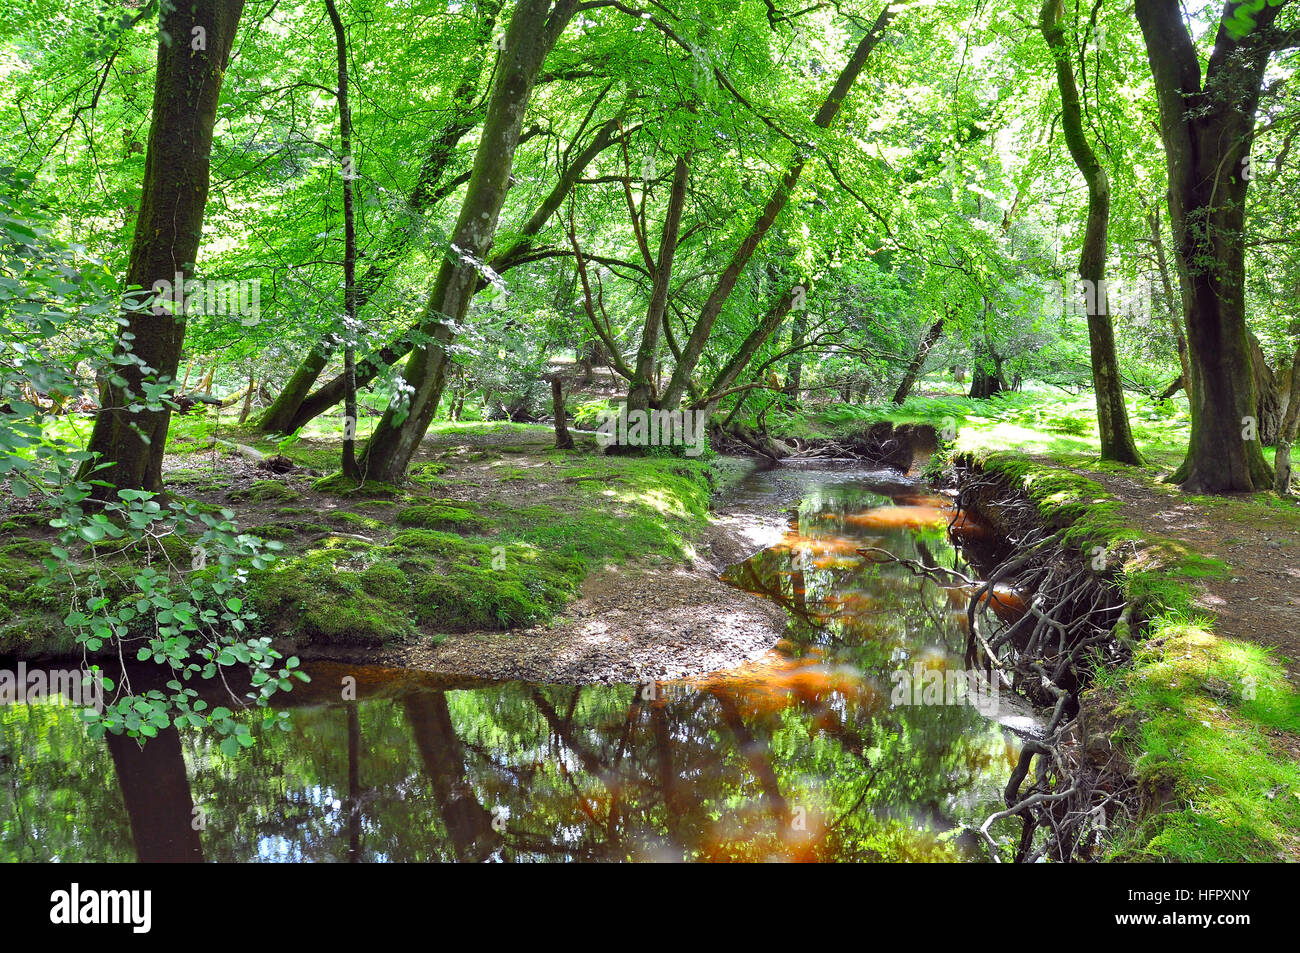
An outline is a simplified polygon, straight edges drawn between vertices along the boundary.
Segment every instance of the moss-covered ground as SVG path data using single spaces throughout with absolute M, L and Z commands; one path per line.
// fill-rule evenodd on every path
M 325 420 L 292 442 L 268 440 L 213 413 L 176 417 L 168 439 L 167 486 L 171 495 L 213 509 L 234 509 L 242 530 L 283 544 L 280 557 L 268 568 L 250 573 L 250 600 L 264 632 L 289 639 L 299 651 L 313 645 L 368 647 L 471 630 L 514 628 L 548 622 L 574 597 L 590 569 L 637 560 L 676 561 L 693 556 L 691 540 L 706 526 L 711 477 L 708 463 L 677 456 L 605 456 L 589 439 L 575 451 L 555 452 L 549 428 L 514 424 L 436 424 L 405 485 L 356 484 L 336 472 L 340 437 Z M 45 591 L 35 584 L 49 543 L 48 514 L 19 513 L 0 526 L 0 598 L 9 619 L 0 629 L 0 654 L 70 653 L 75 646 L 59 622 L 69 594 Z M 211 445 L 214 433 L 223 440 L 287 457 L 297 466 L 283 475 L 258 468 L 224 444 Z

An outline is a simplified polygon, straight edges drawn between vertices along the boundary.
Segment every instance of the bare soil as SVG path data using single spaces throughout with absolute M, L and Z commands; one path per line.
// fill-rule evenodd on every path
M 1258 517 L 1243 520 L 1230 505 L 1206 505 L 1181 493 L 1176 487 L 1163 485 L 1155 489 L 1143 481 L 1128 476 L 1082 468 L 1070 469 L 1102 484 L 1122 505 L 1122 519 L 1152 534 L 1174 539 L 1198 554 L 1224 561 L 1231 568 L 1228 577 L 1196 579 L 1197 606 L 1216 617 L 1215 634 L 1256 643 L 1276 650 L 1292 680 L 1300 679 L 1300 533 L 1282 521 Z M 1044 464 L 1059 465 L 1043 457 Z

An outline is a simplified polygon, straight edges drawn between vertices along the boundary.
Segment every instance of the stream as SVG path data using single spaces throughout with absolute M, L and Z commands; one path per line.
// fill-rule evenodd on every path
M 733 511 L 789 505 L 790 525 L 782 542 L 725 571 L 726 582 L 780 603 L 790 619 L 784 641 L 759 662 L 686 682 L 579 686 L 452 681 L 423 673 L 323 663 L 305 666 L 314 679 L 281 699 L 288 717 L 263 730 L 260 716 L 248 716 L 257 743 L 231 758 L 207 730 L 170 728 L 142 748 L 127 739 L 91 740 L 71 707 L 47 703 L 0 705 L 0 861 L 202 861 L 979 860 L 984 856 L 959 829 L 1002 808 L 1001 790 L 1018 757 L 1018 731 L 1033 729 L 1033 712 L 1008 696 L 952 697 L 953 674 L 964 667 L 966 593 L 927 581 L 896 561 L 857 552 L 871 547 L 931 566 L 963 567 L 947 535 L 947 501 L 895 473 L 825 463 L 752 473 L 719 501 Z M 340 701 L 338 686 L 345 675 L 356 678 L 356 701 Z

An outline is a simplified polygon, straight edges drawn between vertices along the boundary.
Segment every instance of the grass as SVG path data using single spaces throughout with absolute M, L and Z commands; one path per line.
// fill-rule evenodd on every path
M 1127 726 L 1122 740 L 1133 756 L 1133 765 L 1150 808 L 1136 824 L 1124 830 L 1112 850 L 1116 859 L 1208 862 L 1300 860 L 1300 765 L 1278 738 L 1300 736 L 1300 697 L 1280 675 L 1275 657 L 1255 645 L 1216 638 L 1206 620 L 1169 613 L 1152 627 L 1149 638 L 1139 646 L 1132 664 L 1098 689 L 1092 702 L 1106 704 Z
M 1267 861 L 1300 859 L 1300 769 L 1293 753 L 1300 748 L 1300 698 L 1277 657 L 1259 645 L 1215 636 L 1212 620 L 1194 613 L 1195 582 L 1229 575 L 1227 563 L 1193 550 L 1178 538 L 1126 523 L 1121 504 L 1099 481 L 1073 471 L 1117 472 L 1142 484 L 1153 495 L 1207 509 L 1215 522 L 1300 532 L 1300 509 L 1272 493 L 1230 498 L 1186 496 L 1160 479 L 1180 462 L 1187 437 L 1186 404 L 1146 407 L 1129 403 L 1135 437 L 1149 466 L 1137 468 L 1099 462 L 1094 412 L 1086 398 L 992 400 L 984 413 L 963 413 L 952 457 L 1000 475 L 1034 502 L 1045 525 L 1065 530 L 1065 543 L 1082 554 L 1102 553 L 1120 570 L 1117 581 L 1146 623 L 1146 635 L 1129 666 L 1100 673 L 1084 704 L 1116 721 L 1115 737 L 1143 791 L 1143 815 L 1122 830 L 1112 849 L 1118 860 Z M 897 419 L 887 407 L 885 419 L 914 422 L 917 408 L 904 407 Z M 961 401 L 936 402 L 929 414 L 959 408 Z
M 290 555 L 253 580 L 256 607 L 274 631 L 308 642 L 375 644 L 399 639 L 479 629 L 502 629 L 548 623 L 572 600 L 590 568 L 648 558 L 670 560 L 693 557 L 690 539 L 706 525 L 711 474 L 707 462 L 669 457 L 609 457 L 592 453 L 563 453 L 548 449 L 554 434 L 547 428 L 503 423 L 460 423 L 435 426 L 433 440 L 449 459 L 416 462 L 409 483 L 401 487 L 369 482 L 358 487 L 336 473 L 315 481 L 311 491 L 344 504 L 326 517 L 342 534 L 332 536 L 308 516 L 313 507 L 280 507 L 281 514 L 305 516 L 258 527 L 285 541 Z M 498 493 L 485 502 L 468 503 L 442 495 L 461 480 L 444 478 L 456 461 L 488 464 L 483 478 L 503 487 L 543 479 L 549 489 L 541 501 L 534 494 Z M 269 502 L 292 502 L 254 484 L 247 496 Z M 300 523 L 320 538 L 293 545 Z M 524 450 L 509 466 L 495 465 L 500 453 Z M 346 534 L 366 534 L 373 545 L 350 544 Z M 381 577 L 388 593 L 381 599 L 373 587 Z M 301 445 L 284 448 L 291 458 Z M 509 446 L 492 443 L 503 434 Z M 404 612 L 387 611 L 396 606 L 412 607 Z

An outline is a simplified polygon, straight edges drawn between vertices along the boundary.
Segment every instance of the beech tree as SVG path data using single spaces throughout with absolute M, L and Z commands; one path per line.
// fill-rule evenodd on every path
M 118 489 L 162 490 L 162 461 L 171 408 L 169 403 L 185 337 L 186 314 L 154 306 L 153 297 L 147 293 L 157 281 L 173 282 L 178 273 L 188 281 L 195 273 L 209 186 L 209 162 L 216 112 L 224 75 L 244 0 L 199 0 L 193 4 L 164 5 L 160 20 L 152 119 L 139 206 L 125 282 L 133 304 L 123 311 L 115 355 L 116 366 L 102 388 L 101 407 L 86 449 L 97 455 L 93 477 Z M 113 491 L 100 486 L 98 493 L 110 497 Z
M 1177 257 L 1191 373 L 1191 437 L 1186 459 L 1171 479 L 1194 492 L 1249 491 L 1271 487 L 1273 475 L 1262 453 L 1250 340 L 1246 324 L 1244 222 L 1256 113 L 1266 66 L 1275 51 L 1296 46 L 1298 33 L 1277 28 L 1276 19 L 1286 5 L 1265 0 L 1226 3 L 1205 68 L 1177 0 L 1137 0 L 1136 13 L 1145 41 L 1156 90 L 1169 184 L 1168 199 Z
M 503 39 L 501 53 L 467 191 L 451 241 L 450 253 L 443 259 L 419 330 L 426 340 L 412 351 L 398 385 L 399 401 L 385 412 L 366 446 L 360 466 L 367 477 L 389 482 L 402 481 L 408 464 L 435 415 L 447 376 L 448 348 L 476 290 L 480 266 L 494 238 L 528 104 L 545 59 L 576 10 L 577 0 L 519 0 Z
M 1097 408 L 1102 458 L 1139 466 L 1143 462 L 1134 442 L 1124 401 L 1105 284 L 1110 208 L 1110 185 L 1106 172 L 1086 138 L 1083 128 L 1082 111 L 1062 18 L 1063 8 L 1061 0 L 1045 0 L 1040 15 L 1040 27 L 1049 48 L 1055 66 L 1062 107 L 1062 131 L 1072 159 L 1087 183 L 1089 199 L 1086 230 L 1079 262 L 1079 279 L 1094 292 L 1088 295 L 1088 329 L 1090 344 L 1092 377 Z

